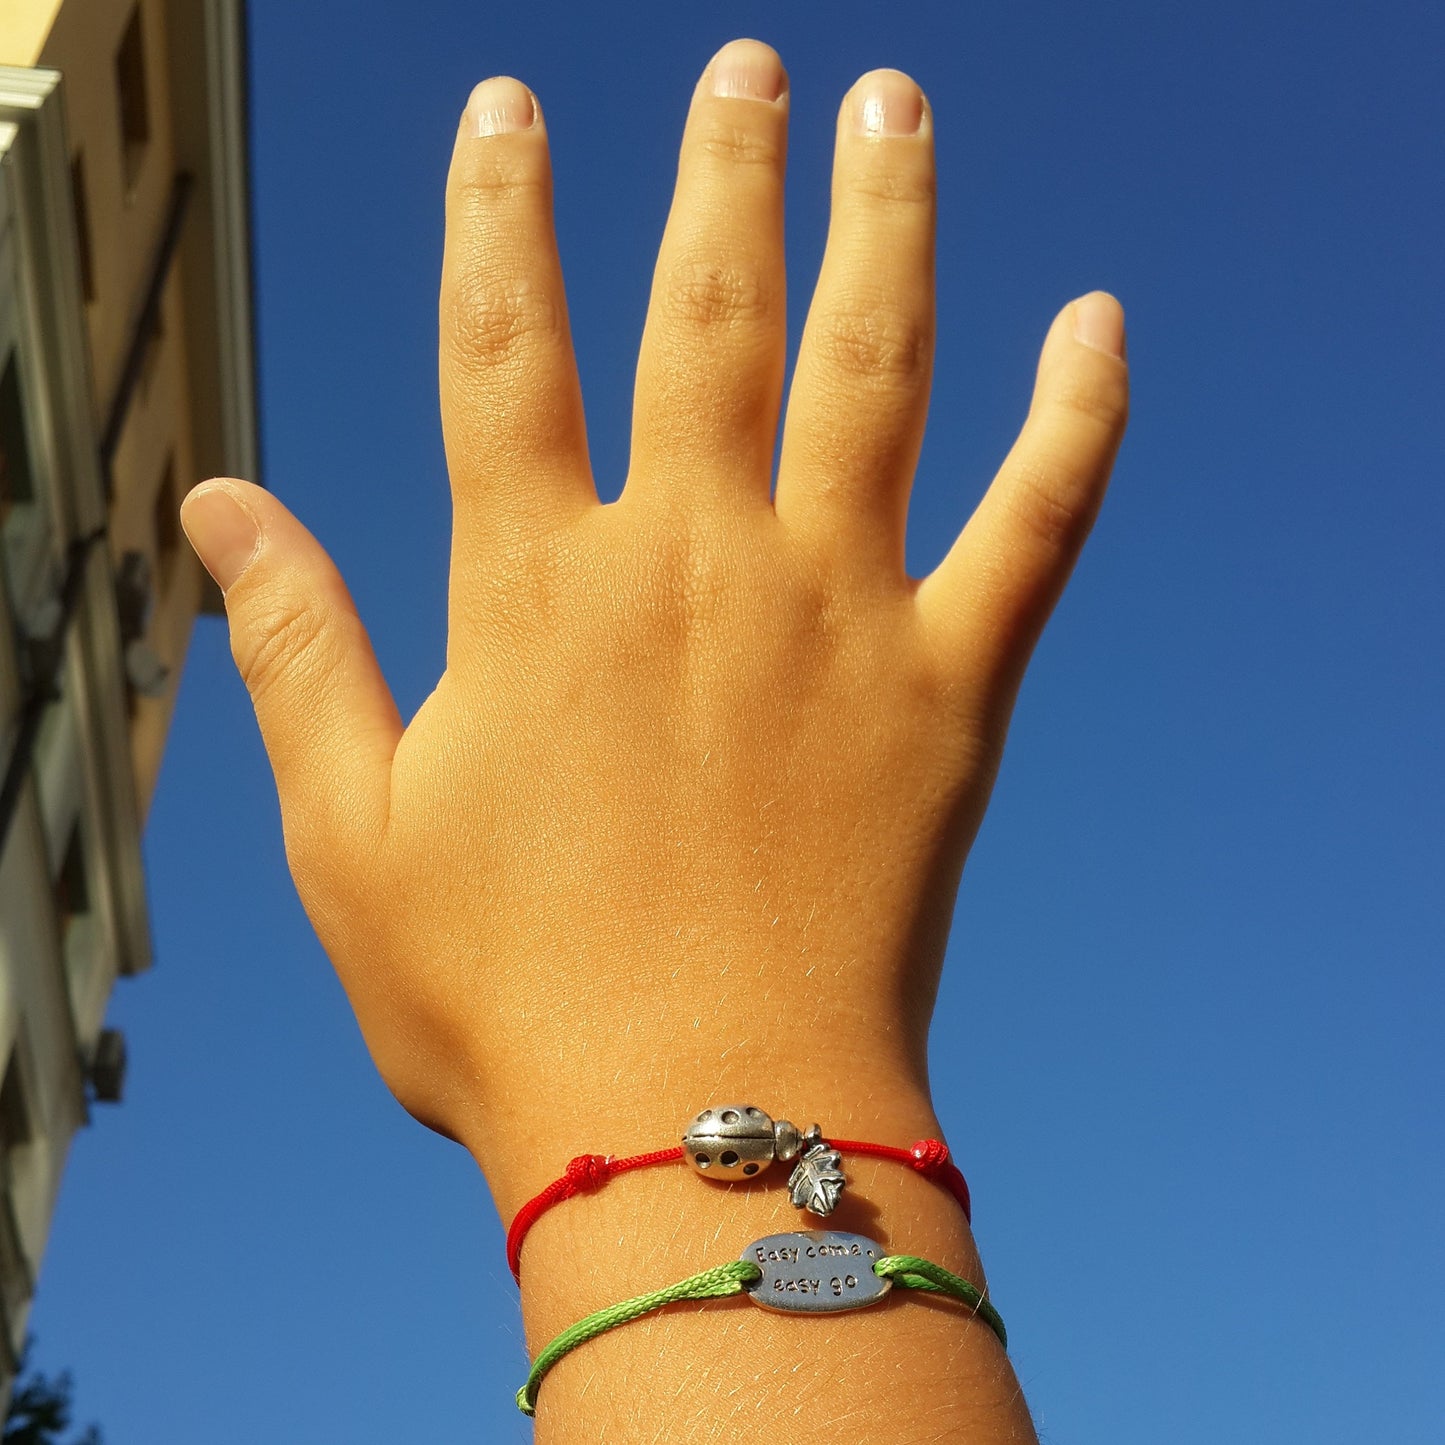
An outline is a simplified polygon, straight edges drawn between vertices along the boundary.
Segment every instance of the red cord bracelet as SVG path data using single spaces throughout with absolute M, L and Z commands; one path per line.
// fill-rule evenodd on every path
M 782 1151 L 769 1152 L 768 1159 L 802 1157 L 801 1171 L 810 1158 L 820 1161 L 823 1171 L 836 1176 L 836 1186 L 829 1194 L 829 1203 L 821 1208 L 807 1207 L 818 1213 L 829 1213 L 843 1184 L 841 1169 L 836 1168 L 838 1154 L 855 1154 L 903 1162 L 950 1191 L 971 1223 L 971 1202 L 967 1183 L 941 1139 L 923 1139 L 908 1149 L 860 1141 L 822 1140 L 816 1125 L 804 1136 L 783 1120 L 776 1127 L 766 1115 L 748 1105 L 705 1110 L 690 1128 L 684 1142 L 696 1142 L 697 1132 L 710 1115 L 728 1122 L 713 1125 L 708 1133 L 714 1144 L 734 1142 L 738 1150 L 722 1152 L 719 1159 L 698 1151 L 691 1162 L 700 1173 L 721 1162 L 716 1178 L 741 1168 L 751 1176 L 767 1166 L 754 1148 L 752 1162 L 745 1162 L 749 1145 L 762 1140 L 764 1120 L 769 1142 L 776 1135 L 782 1142 Z M 538 1218 L 555 1204 L 583 1192 L 595 1192 L 617 1174 L 654 1165 L 684 1161 L 688 1151 L 681 1145 L 662 1150 L 619 1158 L 594 1154 L 578 1155 L 570 1161 L 564 1174 L 519 1209 L 508 1231 L 506 1248 L 509 1268 L 520 1283 L 520 1256 L 525 1236 Z M 743 1134 L 752 1116 L 752 1132 Z M 794 1189 L 794 1201 L 800 1203 L 799 1191 Z

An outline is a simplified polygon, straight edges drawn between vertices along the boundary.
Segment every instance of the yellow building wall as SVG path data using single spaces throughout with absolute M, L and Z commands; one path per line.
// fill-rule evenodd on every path
M 0 62 L 39 65 L 61 71 L 68 140 L 82 190 L 76 213 L 86 232 L 93 284 L 86 310 L 94 392 L 92 404 L 97 433 L 103 432 L 116 396 L 167 224 L 176 179 L 164 4 L 161 0 L 0 0 Z M 181 497 L 197 480 L 192 454 L 183 308 L 178 269 L 173 266 L 163 291 L 160 326 L 149 346 L 140 383 L 134 391 L 113 461 L 109 543 L 116 568 L 127 549 L 140 549 L 150 558 L 154 600 L 145 641 L 172 670 L 163 696 L 133 699 L 130 748 L 143 817 L 154 790 L 183 663 L 200 600 L 204 574 L 175 521 Z M 139 12 L 149 136 L 128 177 L 124 152 L 117 58 L 127 27 Z M 168 549 L 160 545 L 167 530 L 179 541 Z
M 54 18 L 60 9 L 60 0 L 4 0 L 0 5 L 0 64 L 25 67 L 35 66 Z

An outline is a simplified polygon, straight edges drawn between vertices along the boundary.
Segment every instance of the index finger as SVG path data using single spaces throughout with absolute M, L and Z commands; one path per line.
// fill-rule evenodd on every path
M 589 466 L 583 408 L 553 221 L 551 166 L 545 124 L 532 92 L 518 80 L 500 75 L 475 87 L 458 129 L 446 190 L 446 229 L 440 300 L 439 384 L 444 441 L 453 494 L 452 621 L 463 622 L 482 601 L 488 569 L 522 536 L 533 535 L 597 500 Z

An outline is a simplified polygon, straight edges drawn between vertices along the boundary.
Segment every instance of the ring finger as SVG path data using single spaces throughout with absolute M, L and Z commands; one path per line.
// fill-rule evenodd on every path
M 776 500 L 777 515 L 793 531 L 826 546 L 842 545 L 849 559 L 903 576 L 907 499 L 923 436 L 931 378 L 935 331 L 934 253 L 936 189 L 931 111 L 917 85 L 899 70 L 878 70 L 863 76 L 846 96 L 838 118 L 829 234 L 824 259 L 799 350 L 785 423 Z

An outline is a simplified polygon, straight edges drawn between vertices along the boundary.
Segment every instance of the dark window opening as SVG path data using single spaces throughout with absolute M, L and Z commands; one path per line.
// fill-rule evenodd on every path
M 132 13 L 116 55 L 115 68 L 120 110 L 122 154 L 126 191 L 134 187 L 150 137 L 149 118 L 140 8 L 138 4 Z
M 162 474 L 157 494 L 154 513 L 156 540 L 157 568 L 163 588 L 168 580 L 179 547 L 180 535 L 178 508 L 176 497 L 174 458 L 168 455 Z
M 9 1196 L 14 1182 L 13 1171 L 24 1156 L 22 1152 L 36 1137 L 21 1071 L 19 1047 L 12 1049 L 0 1090 L 0 1189 L 3 1193 L 5 1206 L 10 1204 Z M 10 1247 L 0 1246 L 0 1262 L 11 1263 L 4 1256 L 18 1252 L 18 1242 L 5 1241 Z M 6 1268 L 6 1285 L 10 1284 L 15 1271 Z M 2 1223 L 12 1223 L 13 1217 L 7 1207 L 4 1212 L 9 1217 Z M 26 1289 L 18 1297 L 23 1300 L 29 1294 Z
M 18 1050 L 12 1052 L 0 1091 L 0 1152 L 7 1158 L 14 1151 L 32 1141 L 34 1135 L 20 1074 L 19 1055 Z
M 138 394 L 143 399 L 148 396 L 157 368 L 165 332 L 162 302 L 151 309 L 147 322 L 138 382 Z
M 14 1191 L 19 1178 L 26 1174 L 36 1131 L 21 1071 L 19 1039 L 12 1049 L 0 1088 L 0 1302 L 7 1326 L 33 1293 L 33 1275 L 25 1254 L 16 1217 Z
M 80 276 L 85 303 L 92 303 L 95 299 L 95 287 L 91 238 L 82 155 L 78 151 L 72 162 L 71 177 L 73 208 L 78 247 Z
M 72 828 L 59 874 L 55 883 L 55 897 L 62 940 L 75 919 L 89 911 L 90 904 L 84 857 L 82 829 L 78 818 Z
M 33 501 L 33 486 L 21 400 L 16 355 L 12 352 L 6 361 L 0 380 L 0 526 L 4 523 L 15 506 Z

